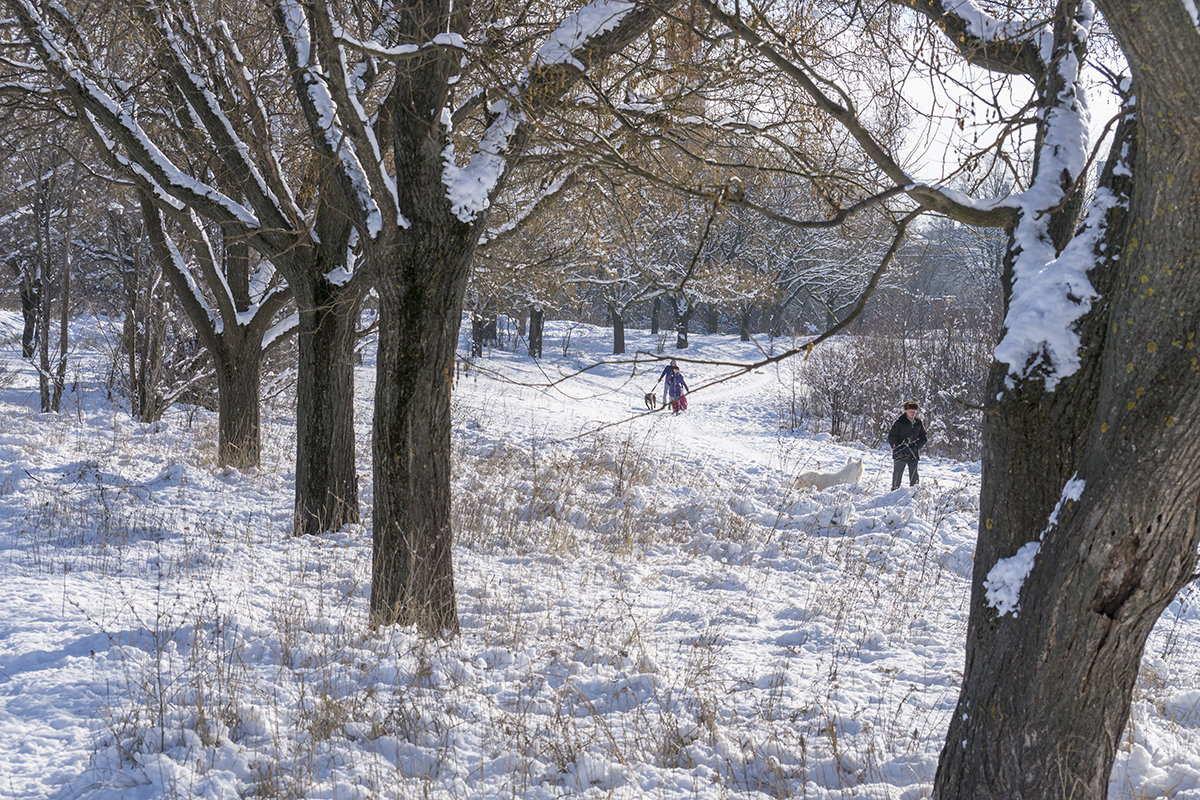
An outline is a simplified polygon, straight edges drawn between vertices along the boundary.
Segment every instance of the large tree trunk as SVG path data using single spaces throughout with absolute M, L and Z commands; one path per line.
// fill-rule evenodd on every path
M 339 529 L 348 523 L 359 521 L 354 420 L 354 349 L 358 300 L 321 278 L 301 287 L 300 280 L 293 284 L 300 308 L 298 338 L 297 425 L 294 531 L 296 535 L 314 534 Z
M 376 287 L 381 300 L 373 440 L 373 560 L 371 610 L 372 625 L 415 624 L 423 634 L 434 636 L 457 633 L 458 624 L 452 565 L 450 396 L 463 299 L 475 236 L 466 226 L 442 223 L 441 230 L 427 224 L 420 241 L 409 240 L 404 253 L 384 261 L 405 266 L 377 273 Z M 427 278 L 435 273 L 441 276 L 436 282 Z
M 1173 80 L 1197 68 L 1173 62 L 1176 52 L 1151 73 L 1134 70 L 1139 99 L 1136 148 L 1129 123 L 1118 134 L 1114 153 L 1127 143 L 1133 151 L 1133 178 L 1114 176 L 1110 167 L 1100 183 L 1132 190 L 1128 214 L 1113 212 L 1099 267 L 1090 276 L 1100 296 L 1081 326 L 1083 367 L 1049 394 L 1029 380 L 1008 387 L 1003 369 L 994 367 L 985 418 L 980 530 L 975 562 L 963 687 L 939 765 L 935 793 L 939 800 L 1106 798 L 1114 756 L 1128 718 L 1132 693 L 1146 640 L 1164 608 L 1195 573 L 1200 498 L 1200 372 L 1194 347 L 1200 320 L 1200 128 L 1188 93 L 1155 91 L 1153 80 Z M 1134 65 L 1174 40 L 1164 27 L 1184 31 L 1189 24 L 1180 5 L 1174 15 L 1108 2 L 1110 19 Z M 1021 586 L 1017 613 L 1002 613 L 989 602 L 985 584 L 996 562 L 1040 541 L 1032 569 Z M 1063 499 L 1054 524 L 1049 521 L 1072 476 L 1083 484 L 1077 500 Z M 1194 51 L 1194 29 L 1185 38 Z
M 218 461 L 220 465 L 244 469 L 258 466 L 260 457 L 260 403 L 261 351 L 257 341 L 235 353 L 213 353 L 218 387 Z

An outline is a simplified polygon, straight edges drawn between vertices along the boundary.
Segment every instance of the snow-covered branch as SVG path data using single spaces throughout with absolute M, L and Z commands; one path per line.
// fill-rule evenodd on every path
M 290 219 L 276 191 L 272 190 L 259 170 L 249 148 L 239 135 L 214 90 L 185 55 L 183 44 L 170 24 L 162 7 L 154 0 L 142 0 L 136 5 L 144 23 L 158 34 L 153 37 L 159 59 L 174 84 L 186 99 L 201 132 L 207 137 L 228 174 L 238 176 L 239 182 L 262 223 L 267 227 L 277 229 L 293 228 L 298 219 Z M 209 48 L 207 39 L 200 36 L 199 45 Z
M 897 4 L 911 8 L 934 22 L 969 63 L 999 73 L 1027 75 L 1035 80 L 1045 72 L 1054 40 L 1046 25 L 1041 23 L 1027 24 L 1000 20 L 988 13 L 973 0 L 891 0 Z
M 1013 236 L 1017 253 L 1013 266 L 1012 295 L 1005 323 L 1005 334 L 996 351 L 996 359 L 1009 365 L 1012 378 L 1041 377 L 1049 391 L 1079 368 L 1081 341 L 1075 325 L 1090 308 L 1095 293 L 1087 274 L 1096 264 L 1094 249 L 1103 234 L 1108 213 L 1118 202 L 1111 192 L 1097 191 L 1083 229 L 1060 251 L 1050 229 L 1054 211 L 1062 206 L 1074 189 L 1088 162 L 1089 115 L 1082 77 L 1083 58 L 1094 17 L 1092 3 L 1084 1 L 1070 34 L 1063 37 L 1055 54 L 1051 104 L 1044 112 L 1043 133 L 1035 179 L 1029 189 L 1013 198 L 1022 211 Z
M 525 117 L 510 101 L 500 100 L 488 107 L 491 120 L 468 164 L 460 168 L 456 163 L 453 145 L 449 144 L 443 152 L 444 167 L 443 178 L 452 211 L 462 222 L 471 223 L 490 206 L 492 197 L 506 168 L 512 137 Z
M 141 186 L 162 198 L 172 198 L 176 207 L 187 205 L 205 209 L 207 215 L 219 220 L 234 221 L 256 230 L 260 227 L 258 219 L 250 209 L 211 186 L 192 177 L 182 170 L 158 147 L 129 110 L 88 76 L 70 55 L 67 43 L 52 31 L 30 0 L 10 0 L 9 5 L 30 42 L 39 53 L 51 74 L 61 83 L 76 105 L 84 121 L 89 123 L 102 150 L 116 164 L 135 177 Z
M 401 212 L 395 183 L 384 164 L 380 146 L 357 91 L 341 41 L 345 34 L 325 0 L 314 0 L 310 19 L 315 48 L 314 63 L 322 63 L 326 68 L 324 74 L 337 116 L 346 133 L 353 141 L 360 165 L 371 193 L 384 211 L 390 214 L 389 223 L 405 229 L 410 224 Z
M 366 227 L 365 234 L 370 237 L 378 236 L 384 225 L 383 212 L 372 192 L 372 187 L 354 139 L 344 128 L 327 74 L 343 68 L 339 62 L 330 71 L 320 61 L 321 57 L 336 60 L 335 53 L 319 53 L 313 38 L 313 29 L 302 5 L 296 0 L 282 0 L 274 9 L 296 90 L 315 143 L 321 147 L 324 156 L 340 167 L 338 173 L 348 200 L 357 206 Z
M 529 71 L 522 81 L 488 106 L 489 121 L 484 134 L 466 166 L 458 167 L 452 147 L 443 152 L 444 163 L 443 178 L 455 215 L 464 222 L 471 222 L 486 208 L 501 189 L 511 156 L 521 151 L 529 135 L 529 122 L 560 102 L 567 92 L 581 80 L 587 68 L 622 50 L 648 31 L 679 0 L 668 0 L 650 5 L 614 0 L 592 0 L 558 26 L 533 56 Z M 443 124 L 450 124 L 450 112 L 443 113 Z

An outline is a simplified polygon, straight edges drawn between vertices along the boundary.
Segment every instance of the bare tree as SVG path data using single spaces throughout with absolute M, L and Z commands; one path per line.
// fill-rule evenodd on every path
M 185 283 L 175 287 L 200 327 L 220 327 L 220 339 L 237 338 L 217 360 L 219 381 L 229 396 L 256 400 L 262 338 L 271 327 L 256 315 L 277 309 L 278 295 L 249 297 L 248 247 L 285 275 L 298 306 L 299 347 L 295 529 L 299 534 L 335 528 L 358 517 L 353 427 L 353 313 L 366 287 L 365 278 L 353 274 L 348 254 L 354 227 L 343 208 L 354 196 L 319 114 L 306 117 L 288 85 L 304 91 L 303 70 L 288 69 L 281 50 L 249 45 L 271 30 L 271 18 L 253 3 L 237 4 L 238 13 L 221 20 L 220 9 L 180 0 L 87 4 L 38 3 L 14 0 L 8 4 L 26 44 L 42 62 L 46 86 L 61 86 L 107 168 L 142 191 L 148 226 L 164 269 L 176 262 L 160 216 L 182 227 L 195 249 L 225 323 L 208 319 L 204 293 Z M 222 410 L 226 438 L 220 458 L 242 466 L 257 463 L 258 411 L 239 404 Z M 138 22 L 137 35 L 109 36 L 130 13 Z M 216 261 L 206 267 L 210 246 L 206 225 L 219 227 Z M 289 35 L 284 12 L 277 12 L 282 32 Z M 244 356 L 247 369 L 231 371 Z
M 380 299 L 381 317 L 374 429 L 374 553 L 372 615 L 375 623 L 412 622 L 431 634 L 458 629 L 451 559 L 449 472 L 450 434 L 449 391 L 462 302 L 474 250 L 488 218 L 487 210 L 535 132 L 534 126 L 592 66 L 634 44 L 672 2 L 656 8 L 598 1 L 564 18 L 546 8 L 558 22 L 535 36 L 543 44 L 531 55 L 509 50 L 511 83 L 475 85 L 484 91 L 455 102 L 455 87 L 463 80 L 463 63 L 478 51 L 466 42 L 487 40 L 481 33 L 492 20 L 473 18 L 471 4 L 430 2 L 413 7 L 396 23 L 393 40 L 417 46 L 418 52 L 399 64 L 379 116 L 388 126 L 371 128 L 349 115 L 343 133 L 364 153 L 384 142 L 395 164 L 394 182 L 381 169 L 365 176 L 381 203 L 363 208 L 364 220 L 379 218 L 381 229 L 363 244 Z M 352 108 L 359 102 L 352 86 L 337 80 L 340 70 L 332 69 L 325 83 L 339 108 Z M 308 19 L 322 54 L 337 54 L 329 18 L 313 13 Z
M 13 209 L 0 220 L 0 224 L 10 242 L 9 264 L 19 282 L 24 320 L 22 351 L 25 358 L 34 358 L 38 369 L 40 407 L 43 412 L 60 411 L 64 389 L 70 338 L 69 321 L 72 273 L 81 194 L 85 189 L 80 182 L 80 169 L 63 149 L 49 140 L 61 136 L 63 127 L 51 123 L 38 137 L 18 150 L 9 161 L 10 167 L 19 178 L 8 194 Z
M 146 32 L 158 127 L 152 129 L 126 95 L 131 84 L 118 78 L 114 66 L 94 72 L 104 53 L 86 44 L 91 26 L 79 24 L 62 4 L 5 0 L 53 82 L 64 87 L 110 165 L 140 187 L 157 210 L 183 225 L 196 213 L 253 246 L 286 276 L 300 309 L 301 378 L 315 381 L 300 392 L 296 517 L 329 525 L 329 516 L 308 507 L 315 487 L 305 487 L 308 473 L 338 471 L 310 450 L 344 457 L 351 430 L 344 412 L 352 379 L 339 354 L 360 284 L 346 253 L 354 242 L 379 296 L 380 315 L 374 433 L 374 552 L 372 618 L 376 624 L 413 623 L 432 635 L 457 630 L 451 554 L 449 471 L 449 392 L 464 292 L 475 248 L 494 200 L 542 121 L 591 68 L 634 44 L 675 1 L 649 6 L 596 0 L 567 15 L 555 3 L 491 4 L 438 0 L 399 7 L 321 0 L 282 0 L 271 7 L 283 63 L 262 49 L 242 50 L 230 25 L 200 14 L 193 3 L 141 0 L 115 4 L 133 10 Z M 281 144 L 261 103 L 274 96 L 300 123 Z M 166 153 L 197 150 L 196 164 L 217 164 L 210 175 L 187 169 Z M 238 27 L 245 36 L 262 33 L 258 15 L 250 14 Z M 348 497 L 333 474 L 322 485 L 336 500 Z M 155 130 L 169 131 L 170 149 L 156 142 Z M 302 151 L 305 158 L 289 159 L 282 144 Z

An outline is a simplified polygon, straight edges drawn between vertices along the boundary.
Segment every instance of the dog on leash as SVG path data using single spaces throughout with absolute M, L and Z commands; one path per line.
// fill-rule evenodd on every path
M 657 409 L 659 405 L 658 397 L 656 392 L 652 391 L 644 394 L 644 402 L 646 409 L 652 411 Z
M 857 484 L 861 478 L 863 469 L 863 463 L 861 459 L 848 459 L 846 465 L 834 473 L 809 472 L 801 473 L 797 478 L 796 484 L 798 488 L 810 487 L 820 491 L 826 490 L 836 485 L 845 484 Z

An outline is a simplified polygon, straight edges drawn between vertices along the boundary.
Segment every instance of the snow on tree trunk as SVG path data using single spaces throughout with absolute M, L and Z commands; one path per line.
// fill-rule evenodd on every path
M 688 337 L 690 321 L 694 308 L 685 298 L 674 298 L 672 304 L 674 312 L 674 318 L 676 337 L 676 349 L 686 349 L 690 346 Z
M 1195 29 L 1188 26 L 1182 5 L 1174 13 L 1106 2 L 1106 11 L 1134 70 L 1138 120 L 1124 122 L 1113 151 L 1129 160 L 1113 174 L 1111 162 L 1100 185 L 1128 198 L 1128 212 L 1115 206 L 1089 278 L 1100 299 L 1079 323 L 1080 367 L 1048 393 L 1038 378 L 1014 380 L 1007 364 L 993 367 L 985 419 L 980 531 L 975 561 L 963 689 L 950 725 L 934 786 L 938 800 L 1106 798 L 1113 760 L 1125 728 L 1145 642 L 1163 610 L 1195 573 L 1200 501 L 1200 372 L 1194 342 L 1200 331 L 1200 195 L 1200 136 L 1194 82 L 1180 78 L 1199 69 Z

